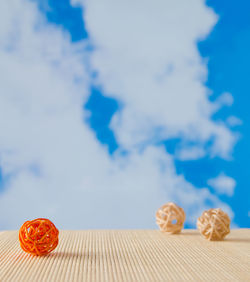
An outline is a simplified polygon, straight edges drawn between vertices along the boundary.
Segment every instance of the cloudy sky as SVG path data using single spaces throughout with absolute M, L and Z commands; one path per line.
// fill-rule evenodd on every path
M 168 0 L 130 0 L 126 1 L 108 0 L 46 0 L 11 0 L 0 2 L 0 176 L 0 229 L 17 229 L 24 221 L 38 217 L 49 217 L 59 228 L 68 229 L 101 228 L 155 228 L 155 210 L 167 201 L 174 201 L 186 210 L 186 227 L 195 227 L 196 219 L 205 208 L 220 207 L 230 215 L 234 227 L 250 227 L 250 182 L 249 178 L 250 140 L 249 85 L 248 80 L 250 60 L 250 22 L 249 18 L 250 4 L 243 0 L 236 1 Z

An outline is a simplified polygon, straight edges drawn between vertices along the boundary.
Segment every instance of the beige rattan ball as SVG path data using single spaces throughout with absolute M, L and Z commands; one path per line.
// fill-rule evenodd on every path
M 185 219 L 185 213 L 183 209 L 175 204 L 171 202 L 170 202 L 168 203 L 167 203 L 157 210 L 156 215 L 156 222 L 162 232 L 170 233 L 174 234 L 175 233 L 179 233 L 183 227 L 183 226 Z
M 211 209 L 204 211 L 202 215 L 198 218 L 197 223 L 197 227 L 202 235 L 207 239 L 210 240 L 222 240 L 230 231 L 230 219 L 228 215 L 219 208 L 215 208 L 217 209 Z

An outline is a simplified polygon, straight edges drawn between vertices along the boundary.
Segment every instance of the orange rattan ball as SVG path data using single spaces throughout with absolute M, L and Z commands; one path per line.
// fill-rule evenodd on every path
M 185 219 L 185 213 L 183 209 L 177 205 L 171 202 L 170 202 L 168 203 L 167 203 L 157 210 L 156 215 L 156 222 L 162 232 L 171 233 L 173 234 L 178 233 L 182 230 Z
M 21 227 L 19 231 L 19 239 L 21 248 L 26 252 L 36 256 L 40 256 L 48 254 L 56 248 L 58 244 L 58 239 L 59 231 L 52 222 L 48 219 L 43 218 L 39 218 L 31 221 L 26 221 Z
M 202 235 L 207 239 L 210 240 L 222 240 L 230 231 L 230 219 L 228 215 L 219 208 L 215 208 L 217 209 L 211 209 L 204 211 L 197 221 L 197 227 Z

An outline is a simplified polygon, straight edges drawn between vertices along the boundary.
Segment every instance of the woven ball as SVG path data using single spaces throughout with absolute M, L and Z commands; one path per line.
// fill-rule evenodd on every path
M 156 222 L 162 232 L 170 233 L 175 234 L 173 233 L 178 233 L 182 230 L 185 219 L 185 213 L 183 209 L 175 204 L 171 202 L 167 203 L 157 210 L 156 215 Z
M 217 209 L 211 209 L 204 211 L 202 215 L 198 218 L 197 223 L 197 227 L 202 235 L 207 239 L 210 240 L 222 240 L 230 231 L 230 219 L 228 215 L 219 208 L 215 208 Z
M 52 222 L 48 219 L 43 218 L 39 218 L 31 221 L 26 221 L 21 227 L 19 231 L 19 239 L 21 248 L 26 252 L 38 256 L 45 255 L 51 252 L 57 247 L 58 243 L 58 239 L 59 231 Z

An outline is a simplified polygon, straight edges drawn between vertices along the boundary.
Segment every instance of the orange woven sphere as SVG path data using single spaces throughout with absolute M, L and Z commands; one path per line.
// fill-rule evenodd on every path
M 19 239 L 21 248 L 26 252 L 36 256 L 40 256 L 48 254 L 56 248 L 58 244 L 58 239 L 59 231 L 52 222 L 48 219 L 43 218 L 39 218 L 31 221 L 26 221 L 21 227 L 19 231 Z

